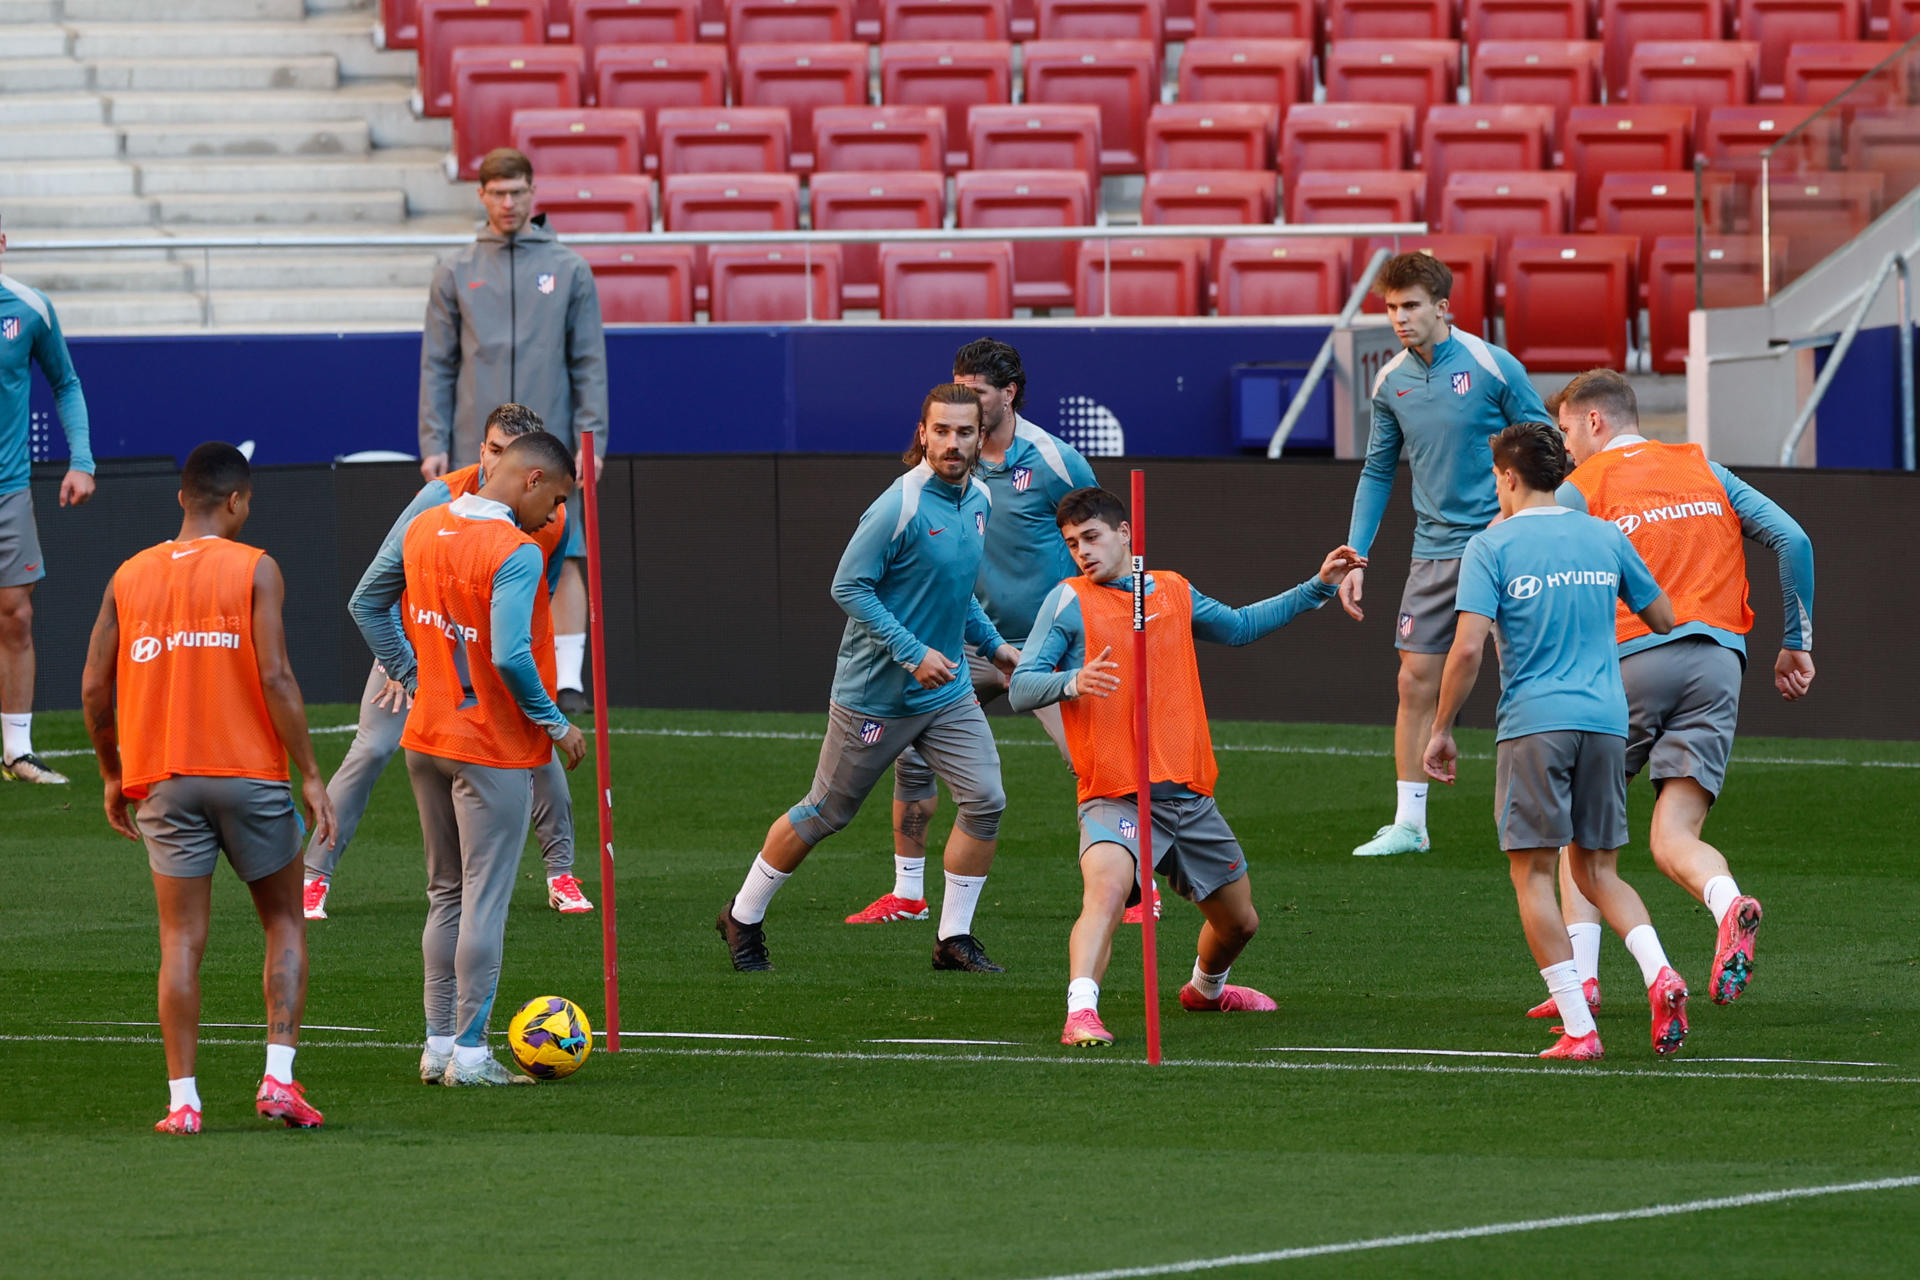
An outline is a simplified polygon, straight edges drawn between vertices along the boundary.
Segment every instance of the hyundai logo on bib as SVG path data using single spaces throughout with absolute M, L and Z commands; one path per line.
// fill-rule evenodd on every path
M 1508 595 L 1517 600 L 1531 599 L 1541 593 L 1543 583 L 1538 576 L 1524 575 L 1510 581 L 1507 586 Z
M 130 648 L 130 657 L 136 663 L 146 663 L 159 656 L 162 650 L 162 645 L 159 639 L 151 636 L 144 636 L 135 640 Z
M 1616 525 L 1624 535 L 1631 536 L 1639 527 L 1641 523 L 1641 516 L 1633 514 L 1628 514 L 1620 517 L 1615 520 Z

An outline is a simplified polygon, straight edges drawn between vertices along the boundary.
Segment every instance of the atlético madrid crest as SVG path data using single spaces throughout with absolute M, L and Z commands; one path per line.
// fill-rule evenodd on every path
M 876 744 L 881 738 L 885 727 L 882 721 L 871 719 L 865 719 L 861 726 L 859 736 L 862 743 L 868 745 Z
M 1455 372 L 1451 377 L 1451 383 L 1452 389 L 1456 395 L 1465 396 L 1471 391 L 1471 376 L 1470 372 Z
M 1029 489 L 1033 474 L 1031 468 L 1025 467 L 1015 467 L 1012 472 L 1012 479 L 1013 487 L 1016 492 L 1024 492 Z
M 1122 818 L 1119 823 L 1119 833 L 1123 839 L 1134 840 L 1138 830 L 1137 824 L 1134 820 Z
M 979 535 L 984 536 L 984 532 L 986 521 L 986 514 L 983 512 L 976 512 L 976 528 Z
M 556 276 L 551 273 L 542 273 L 537 276 L 536 283 L 539 292 L 546 296 L 554 292 L 556 285 Z
M 18 317 L 7 317 L 0 320 L 0 333 L 7 341 L 16 340 L 20 333 L 20 323 Z

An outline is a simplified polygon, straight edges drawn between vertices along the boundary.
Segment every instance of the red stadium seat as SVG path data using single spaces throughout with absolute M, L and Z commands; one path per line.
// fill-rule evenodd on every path
M 513 113 L 523 109 L 562 109 L 580 106 L 585 58 L 577 47 L 483 45 L 455 50 L 451 60 L 453 84 L 453 144 L 460 178 L 475 178 L 486 152 L 511 142 Z
M 1101 172 L 1140 172 L 1144 170 L 1145 130 L 1148 107 L 1160 98 L 1159 44 L 1142 40 L 1062 41 L 1036 40 L 1025 44 L 1026 101 L 1032 105 L 1091 104 L 1101 110 Z
M 546 5 L 542 0 L 421 0 L 419 11 L 418 72 L 422 111 L 429 116 L 441 117 L 453 114 L 452 56 L 456 49 L 485 45 L 528 46 L 543 44 L 546 39 Z
M 1412 154 L 1414 110 L 1407 104 L 1331 103 L 1301 104 L 1290 110 L 1283 128 L 1280 157 L 1282 171 L 1291 177 L 1322 171 L 1385 170 L 1405 168 Z
M 567 111 L 517 110 L 512 117 L 512 146 L 527 155 L 540 178 L 565 175 L 638 174 L 642 171 L 646 121 L 639 111 L 612 109 L 580 109 Z
M 1444 231 L 1455 234 L 1482 234 L 1496 237 L 1495 278 L 1503 278 L 1507 243 L 1515 236 L 1564 236 L 1570 223 L 1574 178 L 1571 173 L 1514 171 L 1506 173 L 1454 173 L 1444 189 L 1436 221 Z
M 1215 268 L 1218 314 L 1224 316 L 1336 315 L 1344 304 L 1348 288 L 1349 241 L 1340 238 L 1262 237 L 1229 239 L 1223 242 Z
M 1251 39 L 1197 38 L 1186 43 L 1178 69 L 1178 95 L 1181 102 L 1247 102 L 1279 105 L 1283 117 L 1293 103 L 1311 101 L 1313 96 L 1312 43 L 1305 39 Z
M 1092 226 L 1098 205 L 1092 181 L 1082 169 L 996 171 L 971 168 L 956 175 L 956 225 L 964 229 Z M 1077 241 L 1014 241 L 1014 301 L 1022 307 L 1051 308 L 1073 305 Z
M 1638 104 L 1682 105 L 1703 108 L 1751 103 L 1757 78 L 1758 45 L 1742 41 L 1725 41 L 1716 43 L 1667 42 L 1641 42 L 1631 50 L 1625 100 Z
M 1688 43 L 1695 44 L 1719 42 L 1725 36 L 1727 10 L 1722 0 L 1602 0 L 1601 9 L 1605 77 L 1609 102 L 1618 102 L 1628 94 L 1630 61 L 1636 47 L 1651 42 Z
M 1210 225 L 1271 223 L 1274 215 L 1276 176 L 1272 172 L 1171 170 L 1148 174 L 1141 201 L 1141 220 L 1144 225 Z
M 1472 49 L 1472 97 L 1480 104 L 1507 103 L 1554 106 L 1557 122 L 1563 124 L 1571 107 L 1597 103 L 1600 97 L 1602 45 L 1596 41 L 1488 41 Z
M 710 292 L 709 317 L 715 323 L 784 324 L 813 320 L 838 320 L 841 315 L 841 245 L 775 245 L 716 245 L 709 250 Z
M 1784 87 L 1786 63 L 1791 46 L 1797 43 L 1858 41 L 1865 34 L 1865 12 L 1862 0 L 1741 0 L 1739 10 L 1741 39 L 1760 45 L 1758 94 L 1762 97 L 1779 97 Z
M 1795 141 L 1774 154 L 1775 175 L 1786 175 L 1800 170 L 1831 171 L 1840 157 L 1840 121 L 1831 113 L 1823 115 L 1819 106 L 1778 103 L 1770 105 L 1718 107 L 1706 113 L 1698 135 L 1698 147 L 1710 165 L 1726 166 L 1729 161 L 1755 158 L 1804 125 Z M 1757 175 L 1757 163 L 1738 166 Z
M 816 172 L 871 172 L 942 171 L 946 163 L 946 113 L 938 107 L 896 106 L 819 107 L 813 115 Z
M 1164 12 L 1162 0 L 1037 0 L 1036 34 L 1039 39 L 1066 41 L 1146 40 L 1158 45 L 1163 38 Z
M 1416 131 L 1423 122 L 1426 109 L 1432 104 L 1454 102 L 1459 81 L 1460 47 L 1455 40 L 1390 41 L 1347 40 L 1330 47 L 1325 58 L 1326 100 L 1344 102 L 1403 102 L 1414 106 Z
M 657 112 L 661 107 L 721 107 L 726 101 L 727 61 L 724 49 L 710 45 L 676 46 L 610 46 L 601 48 L 596 59 L 596 102 L 599 107 L 640 110 L 646 119 L 645 140 L 648 167 L 658 167 Z
M 1862 231 L 1881 212 L 1885 181 L 1881 174 L 1829 173 L 1814 174 L 1798 179 L 1773 181 L 1768 188 L 1771 233 L 1777 246 L 1783 246 L 1785 281 L 1798 277 Z M 1756 186 L 1749 198 L 1751 227 L 1760 226 L 1760 191 Z M 1785 282 L 1776 276 L 1775 289 Z
M 589 264 L 594 276 L 604 323 L 664 324 L 687 323 L 694 321 L 694 246 L 677 245 L 581 245 L 577 250 Z
M 1170 42 L 1178 41 L 1183 42 L 1192 37 L 1195 27 L 1195 11 L 1196 0 L 1167 0 L 1165 8 L 1165 22 L 1161 39 Z
M 1466 0 L 1463 21 L 1465 39 L 1470 48 L 1484 41 L 1568 41 L 1589 39 L 1591 32 L 1591 17 L 1587 0 Z
M 1693 235 L 1695 228 L 1695 182 L 1692 170 L 1666 172 L 1612 172 L 1599 185 L 1596 202 L 1596 231 L 1602 234 L 1635 236 L 1642 239 L 1641 279 L 1647 279 L 1645 258 L 1658 238 Z M 1705 190 L 1711 190 L 1725 175 L 1706 174 Z M 1705 203 L 1703 190 L 1701 207 L 1704 215 Z
M 1592 231 L 1598 185 L 1607 173 L 1617 171 L 1673 171 L 1690 165 L 1693 155 L 1693 108 L 1676 106 L 1619 106 L 1573 108 L 1562 137 L 1563 167 L 1576 175 L 1574 218 L 1576 230 Z
M 790 173 L 731 173 L 723 174 L 680 174 L 662 178 L 663 230 L 670 232 L 764 232 L 793 231 L 798 227 L 799 177 Z M 707 297 L 707 247 L 696 246 L 695 287 L 697 305 L 704 305 Z
M 1649 257 L 1648 307 L 1650 368 L 1656 374 L 1684 374 L 1690 343 L 1690 316 L 1698 298 L 1695 265 L 1695 239 L 1690 235 L 1683 238 L 1663 238 L 1656 241 Z M 1742 237 L 1707 237 L 1698 286 L 1703 286 L 1705 307 L 1718 308 L 1758 305 L 1763 302 L 1762 247 L 1758 236 Z
M 1319 9 L 1318 0 L 1195 0 L 1194 38 L 1218 38 L 1276 40 L 1302 40 L 1317 46 L 1322 36 L 1317 20 Z
M 1479 235 L 1422 235 L 1397 237 L 1372 237 L 1364 242 L 1354 264 L 1356 272 L 1363 271 L 1376 251 L 1383 248 L 1391 252 L 1423 252 L 1439 259 L 1451 270 L 1455 282 L 1450 307 L 1451 324 L 1477 335 L 1487 335 L 1494 290 L 1492 267 L 1496 249 L 1494 237 Z M 1375 314 L 1385 313 L 1384 302 L 1377 293 L 1370 293 L 1362 309 Z
M 1857 113 L 1848 132 L 1845 168 L 1850 171 L 1881 173 L 1886 179 L 1885 199 L 1890 203 L 1920 184 L 1920 111 L 1912 108 L 1868 109 Z
M 598 49 L 608 45 L 662 44 L 692 44 L 699 36 L 699 0 L 572 0 L 573 6 L 569 41 L 586 49 L 590 73 L 594 67 Z
M 603 175 L 546 182 L 536 186 L 534 212 L 547 214 L 548 225 L 558 234 L 588 233 L 649 232 L 652 228 L 652 179 L 636 175 Z
M 1007 104 L 1011 99 L 1011 45 L 1001 42 L 950 43 L 946 42 L 910 42 L 880 45 L 881 100 L 886 104 L 936 106 L 947 112 L 947 168 L 959 168 L 968 164 L 968 111 L 974 106 Z
M 1007 41 L 1010 37 L 1009 0 L 882 0 L 881 37 L 884 42 L 914 41 Z
M 787 112 L 780 108 L 662 108 L 655 117 L 661 176 L 696 173 L 717 174 L 774 173 L 787 170 L 790 151 L 790 125 Z
M 419 40 L 419 0 L 380 0 L 379 9 L 381 30 L 383 39 L 382 47 L 396 50 L 417 48 Z
M 951 243 L 885 244 L 880 249 L 882 320 L 950 320 L 1011 319 L 1013 306 L 1013 251 L 1009 242 L 972 241 Z
M 819 44 L 848 42 L 854 39 L 852 0 L 727 0 L 727 43 L 735 49 L 752 44 L 797 43 Z
M 972 108 L 967 119 L 973 168 L 985 169 L 1070 169 L 1087 174 L 1096 191 L 1100 182 L 1101 122 L 1099 108 L 1087 105 L 1028 106 L 983 106 Z
M 1519 237 L 1509 251 L 1505 269 L 1506 347 L 1515 358 L 1532 371 L 1581 371 L 1596 367 L 1627 368 L 1630 326 L 1638 311 L 1635 283 L 1636 241 L 1631 237 L 1598 235 Z
M 883 15 L 880 0 L 854 0 L 854 40 L 871 45 L 880 41 Z
M 1453 0 L 1326 0 L 1328 36 L 1334 42 L 1356 39 L 1402 40 L 1451 39 L 1456 35 Z
M 1824 104 L 1846 93 L 1847 105 L 1854 107 L 1907 105 L 1912 63 L 1895 63 L 1864 84 L 1855 84 L 1871 73 L 1900 49 L 1900 44 L 1887 42 L 1849 42 L 1845 43 L 1796 43 L 1790 48 L 1785 66 L 1785 100 L 1792 103 Z
M 1105 315 L 1128 316 L 1187 317 L 1203 314 L 1205 241 L 1158 239 L 1141 240 L 1117 239 L 1109 242 L 1089 241 L 1082 243 L 1074 304 L 1077 316 L 1086 317 Z
M 1420 171 L 1386 171 L 1314 172 L 1287 175 L 1286 183 L 1287 221 L 1295 223 L 1379 223 L 1419 221 L 1426 178 Z
M 794 44 L 740 47 L 735 56 L 736 101 L 746 107 L 786 108 L 791 117 L 793 165 L 800 173 L 812 170 L 814 163 L 813 116 L 818 107 L 864 106 L 868 99 L 868 46 L 856 43 L 818 45 Z
M 914 229 L 937 229 L 943 225 L 946 201 L 945 176 L 937 169 L 923 172 L 865 173 L 815 173 L 809 183 L 813 229 L 834 231 Z M 842 257 L 842 298 L 846 306 L 870 308 L 879 306 L 877 244 L 847 244 L 840 246 Z
M 1146 166 L 1148 171 L 1186 169 L 1263 170 L 1273 168 L 1273 144 L 1278 108 L 1268 103 L 1203 103 L 1155 104 L 1148 117 Z
M 1010 38 L 1015 41 L 1025 41 L 1034 38 L 1036 27 L 1036 0 L 1010 0 L 1009 15 L 1009 24 Z
M 1437 209 L 1448 175 L 1454 172 L 1494 170 L 1508 171 L 1546 168 L 1552 158 L 1553 110 L 1550 106 L 1508 105 L 1436 106 L 1429 111 L 1421 141 L 1421 164 L 1429 179 L 1427 207 Z
M 1888 28 L 1883 34 L 1902 43 L 1920 33 L 1920 0 L 1891 0 L 1889 7 L 1889 17 Z

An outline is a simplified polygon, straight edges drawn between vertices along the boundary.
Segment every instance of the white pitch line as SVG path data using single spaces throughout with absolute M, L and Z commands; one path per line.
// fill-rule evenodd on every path
M 1751 1207 L 1810 1198 L 1920 1187 L 1920 1175 L 1808 1187 L 1788 1188 L 1733 1196 L 1653 1205 L 1632 1209 L 1521 1220 L 1444 1230 L 1383 1236 L 1310 1246 L 1181 1261 L 1171 1263 L 1054 1275 L 1045 1280 L 1122 1280 L 1199 1272 L 1390 1248 L 1456 1241 Z
M 932 1045 L 991 1046 L 1020 1046 L 1022 1042 L 999 1040 L 970 1039 L 912 1038 L 867 1039 L 862 1043 L 877 1044 Z
M 1536 1053 L 1509 1051 L 1478 1051 L 1450 1049 L 1380 1047 L 1281 1046 L 1268 1046 L 1256 1051 L 1276 1053 L 1311 1053 L 1465 1057 L 1480 1058 L 1536 1058 Z M 1674 1060 L 1676 1065 L 1698 1062 L 1742 1063 L 1793 1065 L 1833 1065 L 1863 1067 L 1891 1067 L 1897 1065 L 1883 1062 L 1762 1057 L 1689 1057 Z
M 697 1032 L 647 1031 L 632 1031 L 623 1029 L 619 1034 L 624 1038 L 691 1039 L 743 1041 L 771 1041 L 794 1042 L 796 1037 L 768 1035 Z M 595 1030 L 593 1036 L 604 1038 L 608 1033 L 603 1030 Z
M 159 1027 L 161 1023 L 153 1021 L 70 1020 L 67 1025 L 88 1026 Z M 303 1024 L 302 1031 L 321 1031 L 381 1032 L 382 1028 L 323 1024 Z M 201 1022 L 200 1026 L 204 1028 L 239 1029 L 268 1029 L 267 1024 L 233 1023 L 211 1023 Z

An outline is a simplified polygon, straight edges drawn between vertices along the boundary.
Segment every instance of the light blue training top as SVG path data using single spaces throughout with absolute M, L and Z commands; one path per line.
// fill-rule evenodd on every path
M 1503 687 L 1496 712 L 1497 741 L 1545 732 L 1571 730 L 1625 736 L 1629 717 L 1615 638 L 1616 598 L 1636 612 L 1658 599 L 1662 590 L 1626 536 L 1612 523 L 1557 507 L 1531 507 L 1471 538 L 1461 561 L 1456 609 L 1494 619 L 1502 634 Z
M 1388 504 L 1402 451 L 1409 461 L 1416 521 L 1412 555 L 1422 559 L 1458 559 L 1471 536 L 1486 528 L 1498 512 L 1487 437 L 1518 421 L 1552 421 L 1522 366 L 1508 352 L 1456 327 L 1436 346 L 1431 365 L 1406 348 L 1384 365 L 1373 386 L 1371 438 L 1354 502 L 1347 542 L 1363 555 L 1368 554 Z
M 1024 648 L 1043 600 L 1054 585 L 1078 572 L 1057 527 L 1056 512 L 1060 500 L 1070 491 L 1098 484 L 1085 458 L 1072 446 L 1016 415 L 1015 433 L 1001 464 L 980 460 L 974 473 L 987 487 L 993 506 L 982 563 L 974 591 L 989 619 L 1010 644 Z
M 955 662 L 963 662 L 967 643 L 989 656 L 1005 641 L 973 595 L 994 505 L 986 487 L 971 475 L 958 487 L 945 482 L 923 461 L 893 482 L 865 511 L 841 559 L 831 586 L 832 598 L 849 615 L 837 657 L 831 697 L 835 703 L 865 715 L 891 720 L 936 711 L 974 695 L 963 665 L 958 677 L 935 689 L 923 689 L 911 675 L 931 647 Z
M 57 414 L 68 443 L 70 469 L 93 474 L 88 413 L 82 389 L 51 302 L 43 294 L 12 277 L 0 273 L 0 497 L 27 488 L 31 472 L 30 391 L 32 362 L 39 365 L 53 392 Z
M 1813 548 L 1809 537 L 1791 515 L 1721 464 L 1708 463 L 1727 495 L 1729 506 L 1739 518 L 1744 536 L 1773 550 L 1777 556 L 1785 618 L 1780 647 L 1791 650 L 1812 650 L 1812 614 L 1815 586 Z M 1744 664 L 1747 655 L 1744 636 L 1697 621 L 1680 619 L 1668 635 L 1647 634 L 1620 644 L 1621 658 L 1689 636 L 1705 636 L 1741 655 Z M 1586 514 L 1587 506 L 1584 494 L 1569 480 L 1555 492 L 1561 506 Z M 1606 447 L 1612 449 L 1645 442 L 1643 437 L 1633 434 L 1617 436 Z

